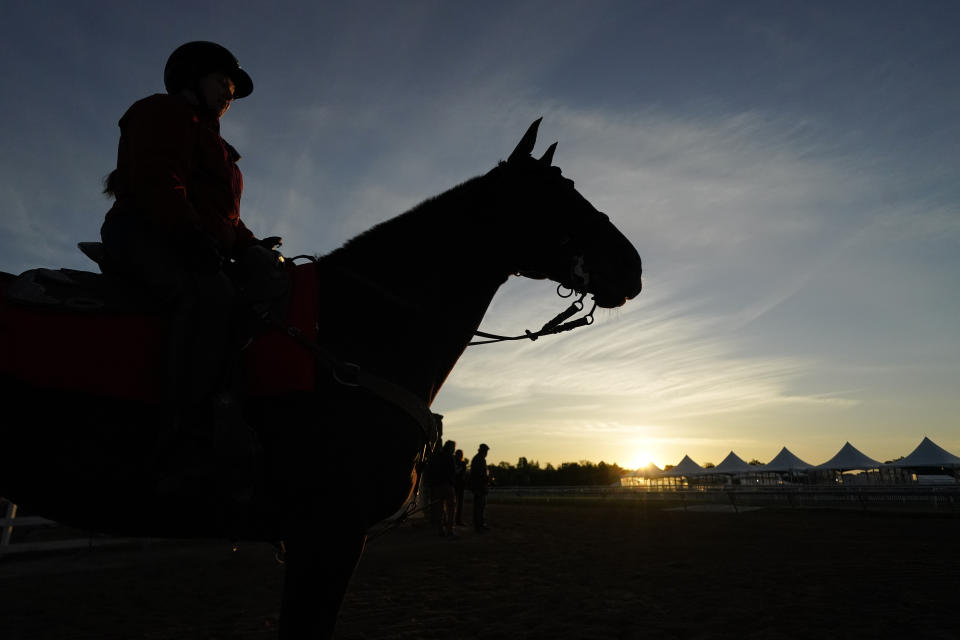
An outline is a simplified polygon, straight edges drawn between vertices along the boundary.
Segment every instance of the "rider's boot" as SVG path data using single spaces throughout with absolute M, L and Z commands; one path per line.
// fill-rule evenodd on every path
M 239 371 L 239 346 L 229 356 L 226 363 L 226 374 L 224 383 L 213 399 L 213 448 L 217 482 L 217 494 L 223 501 L 223 519 L 226 527 L 236 529 L 241 528 L 262 495 L 264 474 L 264 454 L 256 433 L 246 421 L 243 415 L 242 397 L 237 382 Z
M 225 529 L 235 529 L 240 526 L 260 486 L 262 455 L 256 435 L 243 418 L 239 392 L 235 381 L 239 364 L 239 347 L 234 328 L 234 314 L 229 297 L 216 298 L 221 282 L 198 287 L 198 295 L 185 300 L 174 315 L 171 333 L 169 372 L 174 413 L 171 426 L 161 438 L 156 453 L 156 490 L 160 497 L 172 497 L 198 491 L 213 494 L 218 517 Z

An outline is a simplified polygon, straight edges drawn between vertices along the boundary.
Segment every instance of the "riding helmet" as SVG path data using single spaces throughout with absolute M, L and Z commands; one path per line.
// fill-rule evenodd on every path
M 186 88 L 193 88 L 201 78 L 212 72 L 220 72 L 230 77 L 235 86 L 234 100 L 249 96 L 253 89 L 252 79 L 240 66 L 235 56 L 226 48 L 213 42 L 205 41 L 192 41 L 179 46 L 168 58 L 164 71 L 164 82 L 168 93 L 174 94 Z

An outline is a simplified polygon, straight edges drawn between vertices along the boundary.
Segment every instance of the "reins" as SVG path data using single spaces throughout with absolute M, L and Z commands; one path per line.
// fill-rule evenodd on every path
M 527 329 L 523 335 L 505 336 L 478 331 L 473 332 L 477 336 L 489 339 L 478 341 L 472 341 L 466 346 L 472 346 L 527 339 L 534 341 L 542 336 L 556 334 L 572 330 L 579 327 L 592 325 L 594 319 L 593 315 L 596 308 L 596 302 L 585 316 L 569 322 L 567 320 L 584 309 L 584 299 L 587 293 L 583 293 L 570 306 L 542 326 L 540 330 L 533 332 Z M 559 293 L 560 289 L 558 285 L 558 294 L 562 297 L 570 297 L 573 292 L 565 296 Z
M 595 301 L 588 313 L 580 318 L 567 322 L 567 320 L 584 309 L 585 290 L 590 280 L 590 274 L 584 267 L 584 259 L 582 255 L 577 255 L 570 271 L 570 277 L 574 287 L 583 287 L 583 292 L 568 289 L 568 294 L 560 293 L 565 287 L 561 283 L 557 287 L 557 295 L 562 298 L 569 298 L 575 293 L 580 293 L 579 298 L 572 303 L 569 307 L 546 323 L 536 333 L 527 329 L 523 335 L 505 336 L 475 330 L 474 335 L 489 339 L 478 341 L 472 341 L 466 346 L 472 346 L 527 339 L 534 341 L 542 336 L 556 334 L 572 330 L 582 326 L 590 326 L 594 320 L 594 312 L 597 306 Z

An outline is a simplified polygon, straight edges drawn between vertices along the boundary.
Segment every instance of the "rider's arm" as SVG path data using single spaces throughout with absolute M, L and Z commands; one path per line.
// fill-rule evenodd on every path
M 165 231 L 175 238 L 198 232 L 202 227 L 199 215 L 187 197 L 187 183 L 194 159 L 199 125 L 196 116 L 186 104 L 172 96 L 156 95 L 138 102 L 131 107 L 120 121 L 123 143 L 121 166 L 126 189 L 138 210 L 159 228 Z
M 236 249 L 240 250 L 258 243 L 259 241 L 245 225 L 241 219 L 237 218 L 235 227 L 236 239 Z

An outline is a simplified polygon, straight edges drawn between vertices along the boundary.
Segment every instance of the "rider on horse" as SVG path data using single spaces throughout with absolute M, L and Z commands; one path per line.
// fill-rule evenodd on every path
M 280 237 L 257 239 L 239 217 L 242 182 L 238 152 L 220 136 L 220 120 L 233 101 L 251 95 L 254 83 L 229 50 L 214 42 L 198 41 L 179 46 L 170 56 L 163 71 L 167 94 L 155 94 L 134 103 L 119 121 L 121 131 L 116 168 L 106 179 L 104 192 L 116 198 L 100 230 L 105 256 L 101 265 L 105 273 L 148 290 L 151 295 L 174 304 L 168 366 L 169 397 L 182 424 L 181 413 L 219 393 L 230 392 L 239 348 L 248 338 L 239 319 L 249 302 L 244 286 L 267 275 L 276 279 L 282 257 L 272 250 L 280 244 Z M 233 423 L 241 420 L 238 411 L 230 411 Z

